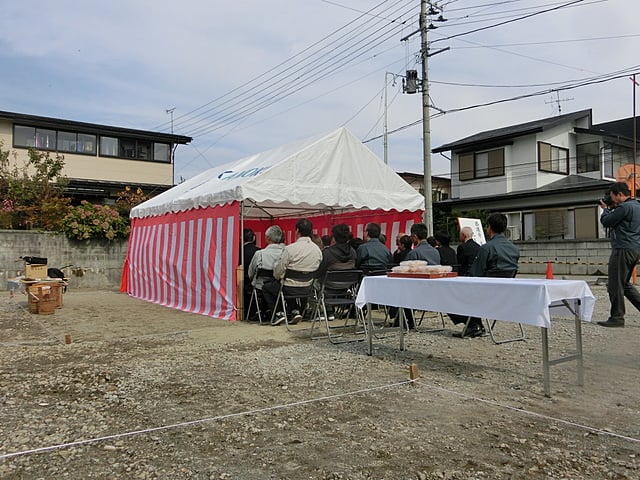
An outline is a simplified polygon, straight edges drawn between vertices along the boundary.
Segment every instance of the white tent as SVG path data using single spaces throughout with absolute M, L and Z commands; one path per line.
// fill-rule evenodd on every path
M 424 200 L 422 196 L 345 129 L 341 128 L 330 133 L 283 146 L 208 170 L 137 206 L 131 211 L 132 229 L 121 289 L 132 296 L 178 309 L 226 319 L 235 319 L 236 282 L 235 275 L 243 226 L 250 226 L 258 233 L 275 221 L 289 233 L 294 218 L 311 217 L 318 232 L 325 234 L 332 224 L 343 222 L 349 224 L 356 235 L 361 236 L 364 223 L 376 220 L 390 236 L 405 230 L 421 216 Z
M 286 145 L 208 170 L 134 208 L 131 212 L 131 218 L 148 217 L 230 203 L 246 201 L 260 206 L 260 212 L 255 215 L 278 217 L 282 208 L 322 208 L 327 207 L 377 210 L 415 211 L 423 209 L 424 198 L 367 148 L 345 128 L 340 128 L 328 134 Z

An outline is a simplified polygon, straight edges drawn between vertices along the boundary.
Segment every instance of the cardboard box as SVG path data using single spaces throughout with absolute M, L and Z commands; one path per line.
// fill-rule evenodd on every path
M 44 279 L 48 277 L 47 272 L 47 265 L 37 265 L 25 264 L 25 277 L 35 279 Z

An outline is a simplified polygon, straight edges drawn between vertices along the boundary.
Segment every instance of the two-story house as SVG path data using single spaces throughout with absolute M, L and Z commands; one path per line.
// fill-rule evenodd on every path
M 597 204 L 609 184 L 617 179 L 628 180 L 635 168 L 634 157 L 633 118 L 596 125 L 592 125 L 592 113 L 590 109 L 479 133 L 435 148 L 432 153 L 451 151 L 451 198 L 436 203 L 435 207 L 463 213 L 472 210 L 502 211 L 509 217 L 509 233 L 514 240 L 595 239 L 605 236 L 598 222 L 600 210 Z
M 17 113 L 0 111 L 0 140 L 3 150 L 15 152 L 18 162 L 26 161 L 29 148 L 64 155 L 64 174 L 70 181 L 66 194 L 74 198 L 109 203 L 127 186 L 141 189 L 147 194 L 157 194 L 174 186 L 174 152 L 177 145 L 189 143 L 192 139 L 186 136 L 132 129 Z

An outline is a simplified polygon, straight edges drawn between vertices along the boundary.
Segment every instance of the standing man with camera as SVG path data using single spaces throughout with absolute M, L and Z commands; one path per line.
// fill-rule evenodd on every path
M 640 312 L 640 294 L 630 282 L 633 270 L 640 259 L 640 202 L 632 197 L 628 185 L 624 182 L 616 182 L 609 187 L 607 195 L 599 202 L 603 210 L 600 219 L 601 224 L 606 228 L 611 229 L 609 233 L 612 249 L 608 264 L 608 279 L 607 288 L 611 305 L 610 316 L 606 321 L 597 322 L 600 326 L 611 327 L 624 327 L 625 304 L 625 296 Z

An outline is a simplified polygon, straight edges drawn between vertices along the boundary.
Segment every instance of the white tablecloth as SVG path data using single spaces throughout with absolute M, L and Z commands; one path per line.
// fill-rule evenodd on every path
M 564 300 L 580 300 L 580 318 L 584 321 L 591 321 L 595 303 L 595 299 L 586 282 L 581 280 L 555 280 L 519 278 L 511 279 L 480 277 L 462 277 L 426 279 L 403 278 L 380 276 L 364 277 L 355 303 L 361 308 L 367 303 L 404 307 L 424 310 L 476 316 L 486 318 L 527 324 L 547 328 L 551 328 L 551 313 L 555 316 L 575 316 L 562 302 Z M 572 309 L 575 302 L 570 302 Z

